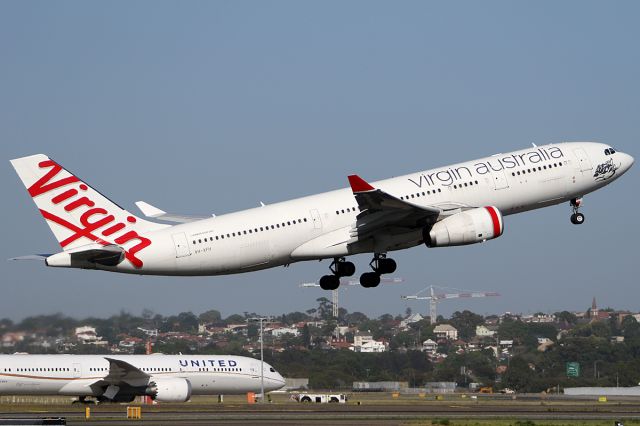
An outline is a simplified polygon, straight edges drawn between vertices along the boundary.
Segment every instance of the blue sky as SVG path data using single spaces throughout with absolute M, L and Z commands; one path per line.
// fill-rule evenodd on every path
M 0 177 L 4 206 L 0 258 L 58 250 L 57 244 L 8 162 L 10 158 L 45 152 L 122 205 L 135 212 L 134 202 L 142 199 L 171 212 L 191 214 L 223 213 L 346 186 L 346 175 L 357 172 L 370 181 L 543 143 L 576 140 L 599 140 L 638 157 L 640 102 L 639 4 L 635 2 L 372 2 L 0 2 L 0 152 L 4 162 Z M 441 314 L 467 308 L 482 313 L 510 311 L 525 312 L 586 309 L 595 295 L 602 306 L 639 310 L 637 196 L 638 166 L 616 183 L 584 199 L 585 225 L 571 226 L 567 204 L 506 218 L 505 236 L 482 245 L 444 249 L 416 248 L 395 254 L 404 283 L 374 289 L 350 288 L 341 294 L 344 307 L 372 315 L 427 310 L 424 305 L 401 300 L 399 295 L 415 293 L 430 284 L 502 293 L 502 297 L 442 303 Z M 329 262 L 312 262 L 238 276 L 195 278 L 140 277 L 88 271 L 50 269 L 36 263 L 0 262 L 0 317 L 21 318 L 30 314 L 61 312 L 74 316 L 107 315 L 123 309 L 138 314 L 144 307 L 164 314 L 217 308 L 225 315 L 244 311 L 273 314 L 313 308 L 323 291 L 297 287 L 326 273 Z M 366 268 L 368 257 L 355 257 L 359 271 Z

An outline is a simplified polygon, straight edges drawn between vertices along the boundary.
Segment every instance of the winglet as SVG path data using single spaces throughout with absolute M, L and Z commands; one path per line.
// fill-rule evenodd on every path
M 348 178 L 353 193 L 372 191 L 376 189 L 370 185 L 370 184 L 357 175 L 349 175 Z

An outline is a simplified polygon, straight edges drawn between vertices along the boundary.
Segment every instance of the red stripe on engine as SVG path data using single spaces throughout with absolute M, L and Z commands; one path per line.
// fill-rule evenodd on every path
M 489 213 L 491 217 L 493 226 L 493 238 L 497 237 L 501 235 L 501 231 L 500 220 L 494 207 L 488 206 L 489 207 L 485 207 L 485 208 Z

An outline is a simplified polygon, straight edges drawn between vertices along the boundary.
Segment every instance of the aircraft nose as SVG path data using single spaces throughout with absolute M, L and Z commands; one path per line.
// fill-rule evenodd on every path
M 623 160 L 622 160 L 624 167 L 624 169 L 625 171 L 631 168 L 634 163 L 635 160 L 634 159 L 631 155 L 624 153 L 622 153 Z

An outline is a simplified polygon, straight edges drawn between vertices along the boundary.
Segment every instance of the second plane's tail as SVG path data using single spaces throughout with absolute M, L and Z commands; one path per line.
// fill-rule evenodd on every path
M 63 249 L 68 250 L 94 243 L 104 245 L 115 244 L 123 247 L 131 254 L 131 258 L 135 259 L 135 253 L 150 245 L 151 241 L 145 235 L 152 231 L 163 228 L 169 225 L 153 223 L 137 217 L 119 206 L 42 153 L 12 160 L 11 163 Z

